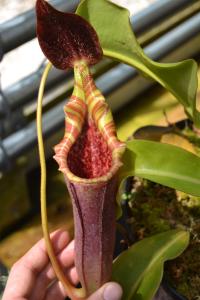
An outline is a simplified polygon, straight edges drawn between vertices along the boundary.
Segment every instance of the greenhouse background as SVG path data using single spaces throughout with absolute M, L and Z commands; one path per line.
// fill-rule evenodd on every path
M 42 232 L 40 218 L 40 197 L 39 193 L 40 177 L 35 120 L 37 95 L 40 80 L 46 61 L 35 37 L 35 17 L 34 8 L 35 0 L 0 0 L 0 292 L 2 292 L 8 271 L 15 262 L 37 241 L 42 237 Z M 134 131 L 143 126 L 150 125 L 166 126 L 186 118 L 183 107 L 177 102 L 174 96 L 153 81 L 143 77 L 136 69 L 118 62 L 106 58 L 92 69 L 96 83 L 105 96 L 113 112 L 119 139 L 126 140 L 132 136 Z M 131 23 L 136 35 L 146 54 L 156 61 L 165 62 L 174 62 L 193 57 L 199 64 L 200 54 L 200 1 L 180 0 L 113 0 L 113 2 L 126 6 L 131 11 Z M 71 71 L 63 72 L 54 68 L 47 82 L 47 87 L 44 100 L 44 131 L 48 176 L 47 193 L 49 212 L 49 225 L 51 231 L 64 226 L 73 235 L 73 220 L 71 203 L 62 176 L 57 170 L 57 164 L 52 160 L 53 148 L 63 136 L 64 115 L 62 107 L 71 94 L 73 86 L 73 76 Z M 74 11 L 79 1 L 51 0 L 57 8 L 64 11 Z M 197 98 L 197 107 L 200 108 L 200 89 L 198 89 Z M 197 75 L 200 79 L 200 68 Z

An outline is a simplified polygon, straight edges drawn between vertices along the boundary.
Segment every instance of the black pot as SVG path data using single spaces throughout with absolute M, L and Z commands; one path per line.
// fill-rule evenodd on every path
M 172 287 L 170 285 L 167 281 L 167 279 L 166 281 L 164 278 L 163 283 L 162 285 L 167 294 L 174 300 L 187 300 L 187 298 L 179 293 Z
M 186 300 L 186 298 L 185 298 L 180 295 L 174 290 L 173 291 L 170 287 L 170 290 L 166 289 L 165 284 L 164 282 L 160 287 L 155 296 L 153 299 L 154 300 Z

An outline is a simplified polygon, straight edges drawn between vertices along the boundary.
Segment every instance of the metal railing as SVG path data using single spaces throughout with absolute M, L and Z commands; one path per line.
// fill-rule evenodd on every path
M 43 69 L 41 66 L 37 71 L 2 91 L 0 94 L 0 119 L 8 119 L 13 112 L 22 109 L 23 105 L 26 105 L 34 100 L 37 95 L 37 89 Z M 172 0 L 164 0 L 160 1 L 157 1 L 152 5 L 139 13 L 132 18 L 131 23 L 137 35 L 146 28 L 154 25 L 173 13 L 188 6 L 191 2 L 190 0 L 179 0 L 177 3 Z M 5 45 L 9 45 L 11 31 L 13 35 L 12 38 L 13 47 L 21 44 L 21 42 L 25 42 L 34 37 L 35 33 L 35 24 L 34 11 L 32 10 L 17 17 L 13 20 L 7 22 L 0 27 L 0 37 L 4 41 L 3 45 L 8 49 L 12 48 Z M 12 122 L 1 122 L 0 131 L 0 136 L 5 136 L 11 132 L 17 130 L 21 123 L 22 127 L 25 121 L 21 112 L 19 117 L 13 117 Z M 47 82 L 46 91 L 54 89 L 57 85 L 61 84 L 66 78 L 66 73 L 54 69 Z M 77 1 L 68 1 L 63 6 L 63 0 L 54 0 L 53 3 L 57 5 L 60 9 L 64 9 L 73 10 Z M 29 28 L 25 29 L 24 35 L 22 33 L 23 28 L 26 28 L 26 22 L 30 21 Z M 8 35 L 7 40 L 5 33 L 7 29 Z M 21 41 L 20 36 L 25 36 Z M 178 41 L 183 37 L 179 36 Z M 190 31 L 194 31 L 192 27 Z M 71 75 L 67 74 L 68 78 Z
M 0 49 L 1 57 L 10 51 L 35 38 L 36 32 L 35 33 L 36 23 L 35 10 L 31 8 L 31 10 L 19 15 L 12 19 L 0 25 Z M 74 11 L 77 6 L 79 2 L 78 0 L 70 0 L 66 1 L 60 0 L 53 0 L 49 2 L 58 9 L 62 11 L 66 11 L 70 12 Z
M 36 96 L 43 67 L 40 67 L 37 72 L 30 75 L 4 90 L 0 95 L 0 119 L 5 137 L 0 143 L 0 171 L 3 172 L 9 169 L 17 158 L 29 151 L 37 144 L 35 121 L 27 122 L 26 118 L 23 114 L 23 107 L 32 102 Z M 196 43 L 196 39 L 200 37 L 200 13 L 197 13 L 190 18 L 171 30 L 148 45 L 144 49 L 147 54 L 155 60 L 169 59 L 169 56 L 173 54 L 173 59 L 177 50 L 179 60 L 187 57 L 188 55 L 193 56 L 200 52 L 200 44 Z M 154 84 L 152 81 L 148 81 L 140 77 L 135 69 L 121 64 L 117 64 L 111 68 L 107 70 L 96 79 L 97 86 L 99 87 L 107 98 L 114 113 L 129 102 L 140 93 Z M 181 0 L 177 1 L 171 0 L 156 1 L 154 5 L 137 14 L 131 21 L 134 28 L 137 33 L 144 31 L 146 27 L 157 22 L 163 18 L 187 5 L 191 4 L 191 1 Z M 64 118 L 62 108 L 66 100 L 60 102 L 44 114 L 43 125 L 44 123 L 44 138 L 47 139 L 58 131 L 63 126 Z M 0 26 L 0 34 L 4 52 L 9 51 L 21 43 L 25 42 L 34 37 L 33 31 L 34 25 L 34 12 L 32 11 L 22 15 L 33 17 L 31 25 L 24 38 L 19 41 L 6 42 L 6 38 L 5 23 L 2 30 Z M 54 69 L 50 75 L 47 84 L 47 95 L 53 88 L 58 88 L 59 91 L 63 91 L 63 85 L 66 80 L 72 80 L 72 73 L 61 72 Z M 21 128 L 14 133 L 15 126 L 9 128 L 10 120 L 14 118 L 15 114 L 20 111 L 21 122 Z M 181 51 L 180 57 L 180 50 L 185 46 L 186 50 L 190 49 L 190 53 Z M 122 101 L 121 97 L 122 91 L 126 94 Z M 20 32 L 22 24 L 18 28 L 16 35 Z M 2 31 L 5 34 L 2 40 Z M 53 1 L 56 2 L 61 4 L 62 1 Z M 72 6 L 72 1 L 68 1 Z M 9 21 L 11 26 L 13 21 Z M 162 1 L 163 6 L 159 5 Z M 195 47 L 192 46 L 195 41 Z M 8 131 L 9 135 L 4 132 Z M 60 98 L 63 99 L 63 94 Z

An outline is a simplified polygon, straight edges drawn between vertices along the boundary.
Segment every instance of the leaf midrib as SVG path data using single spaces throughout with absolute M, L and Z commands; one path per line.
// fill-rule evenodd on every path
M 162 258 L 163 255 L 166 250 L 167 249 L 171 247 L 175 243 L 176 243 L 178 238 L 181 239 L 183 235 L 184 237 L 185 232 L 181 232 L 177 234 L 180 236 L 176 236 L 173 238 L 170 243 L 167 243 L 167 247 L 165 247 L 163 246 L 159 252 L 161 254 L 155 255 L 154 255 L 152 260 L 151 261 L 145 269 L 141 274 L 141 275 L 134 286 L 132 290 L 131 297 L 134 296 L 134 292 L 135 293 L 138 286 L 139 286 L 140 282 L 144 276 L 145 273 L 149 271 L 152 267 L 153 263 L 154 265 L 157 259 L 158 260 L 159 258 L 163 260 L 161 260 L 161 269 L 162 267 L 163 261 L 166 259 Z M 172 259 L 173 257 L 173 256 L 169 258 L 167 259 Z M 133 299 L 129 297 L 129 300 Z M 158 251 L 157 252 L 158 254 Z
M 147 175 L 152 175 L 158 177 L 166 177 L 171 179 L 177 179 L 181 181 L 189 182 L 199 186 L 200 184 L 200 179 L 196 179 L 192 177 L 178 174 L 171 172 L 155 170 L 148 168 L 136 168 L 135 173 L 135 174 L 140 175 L 146 174 Z

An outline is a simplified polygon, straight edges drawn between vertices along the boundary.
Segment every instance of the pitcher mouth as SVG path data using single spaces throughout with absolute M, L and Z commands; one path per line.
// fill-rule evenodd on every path
M 106 182 L 114 176 L 122 164 L 121 161 L 121 157 L 124 151 L 125 145 L 117 139 L 114 123 L 111 112 L 103 96 L 96 87 L 86 64 L 82 61 L 75 66 L 75 86 L 73 94 L 69 101 L 65 107 L 66 122 L 65 135 L 62 141 L 54 148 L 56 154 L 54 157 L 59 164 L 59 168 L 70 181 L 89 184 L 100 182 Z
M 110 179 L 115 175 L 122 164 L 120 160 L 113 157 L 112 151 L 107 144 L 100 132 L 98 132 L 94 122 L 90 121 L 84 123 L 83 129 L 77 140 L 73 143 L 69 149 L 63 144 L 67 144 L 67 140 L 64 138 L 62 142 L 58 145 L 55 148 L 56 155 L 54 157 L 60 166 L 59 170 L 63 172 L 67 179 L 73 182 L 77 182 L 81 183 L 90 184 L 100 182 L 106 182 Z M 66 158 L 61 161 L 61 156 Z M 101 156 L 97 157 L 99 153 Z M 92 141 L 90 139 L 92 136 Z

